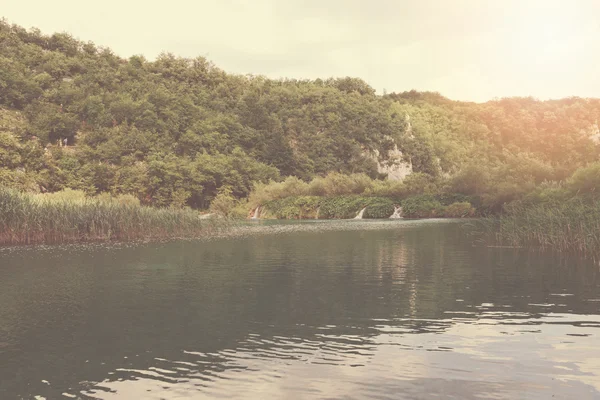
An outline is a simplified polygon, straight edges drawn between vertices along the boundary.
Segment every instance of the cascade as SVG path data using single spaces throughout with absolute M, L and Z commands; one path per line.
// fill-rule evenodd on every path
M 395 219 L 399 219 L 403 218 L 402 213 L 402 207 L 395 207 L 394 209 L 394 213 L 388 218 Z
M 357 215 L 354 219 L 363 219 L 363 215 L 366 209 L 366 207 L 362 209 Z

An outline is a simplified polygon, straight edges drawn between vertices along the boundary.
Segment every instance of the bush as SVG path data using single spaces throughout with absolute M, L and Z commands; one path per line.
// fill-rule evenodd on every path
M 321 203 L 321 210 L 320 214 L 322 218 L 333 219 L 350 219 L 356 217 L 359 212 L 364 208 L 366 208 L 363 218 L 388 218 L 394 213 L 394 201 L 390 198 L 358 196 L 340 196 L 323 199 Z
M 584 193 L 600 192 L 600 162 L 596 162 L 577 170 L 568 181 L 568 186 L 574 194 L 579 192 Z
M 402 198 L 406 197 L 408 192 L 406 185 L 402 182 L 396 181 L 380 180 L 373 181 L 370 189 L 366 190 L 364 194 L 367 195 L 379 197 Z
M 261 214 L 262 218 L 291 219 L 313 219 L 318 217 L 321 219 L 350 219 L 355 217 L 365 206 L 366 208 L 363 218 L 388 218 L 393 214 L 395 202 L 391 199 L 379 197 L 351 196 L 319 197 L 317 196 L 299 196 L 270 201 L 264 204 Z
M 356 195 L 361 194 L 371 187 L 373 181 L 366 174 L 356 174 L 346 175 L 334 172 L 327 175 L 322 181 L 326 191 L 326 195 L 331 196 L 355 194 Z
M 34 196 L 40 200 L 55 202 L 83 202 L 86 198 L 86 193 L 80 190 L 73 190 L 68 188 L 57 192 L 51 193 L 39 194 Z M 111 197 L 107 193 L 106 196 Z M 105 198 L 100 198 L 98 199 L 102 200 Z
M 366 195 L 373 195 L 376 184 L 379 191 L 383 193 L 387 187 L 393 186 L 394 190 L 398 192 L 398 183 L 386 181 L 375 181 L 364 174 L 355 174 L 345 175 L 337 172 L 333 172 L 324 177 L 316 177 L 309 184 L 295 177 L 291 176 L 287 178 L 282 182 L 276 182 L 272 181 L 267 184 L 256 183 L 249 197 L 249 205 L 252 207 L 263 205 L 270 201 L 277 200 L 289 197 L 306 196 L 330 197 L 337 196 Z
M 406 189 L 405 193 L 407 196 L 411 195 L 428 194 L 432 194 L 438 192 L 438 183 L 435 178 L 429 175 L 422 173 L 414 173 L 409 175 L 404 179 L 403 183 Z
M 402 201 L 402 209 L 404 217 L 409 218 L 427 218 L 443 216 L 445 208 L 439 201 L 432 196 L 428 195 L 422 195 L 409 198 Z
M 124 205 L 135 206 L 140 206 L 140 200 L 136 197 L 130 194 L 121 194 L 116 197 L 115 200 L 118 204 Z
M 228 217 L 232 212 L 236 206 L 236 199 L 233 197 L 231 188 L 223 186 L 220 190 L 216 197 L 212 201 L 209 208 L 210 212 L 223 216 Z
M 469 195 L 475 195 L 483 193 L 487 190 L 490 178 L 488 168 L 483 168 L 479 164 L 471 163 L 462 167 L 460 171 L 451 178 L 449 184 L 449 189 L 452 191 L 462 193 Z
M 472 205 L 468 202 L 456 202 L 444 208 L 444 216 L 450 218 L 460 218 L 471 217 L 475 215 L 475 210 Z
M 383 198 L 375 197 L 369 199 L 363 218 L 374 219 L 382 219 L 389 218 L 394 212 L 394 205 L 396 204 L 393 200 L 388 198 Z
M 306 195 L 308 192 L 308 184 L 294 176 L 289 176 L 282 182 L 271 181 L 268 183 L 255 183 L 253 191 L 249 194 L 249 205 L 253 208 L 263 205 L 270 201 L 281 199 L 288 197 Z
M 335 197 L 324 198 L 321 204 L 320 214 L 321 218 L 328 219 L 350 219 L 355 217 L 363 208 L 367 206 L 367 202 L 366 199 L 358 196 L 339 196 Z
M 264 204 L 263 213 L 263 217 L 267 216 L 271 216 L 277 219 L 315 219 L 321 203 L 321 198 L 314 196 L 299 196 L 297 197 L 289 197 L 282 199 L 271 201 Z

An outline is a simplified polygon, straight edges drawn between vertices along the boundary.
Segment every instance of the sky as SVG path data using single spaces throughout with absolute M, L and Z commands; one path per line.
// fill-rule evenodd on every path
M 186 57 L 205 56 L 225 71 L 233 73 L 304 79 L 352 76 L 362 78 L 380 93 L 411 90 L 436 91 L 451 99 L 480 102 L 508 96 L 531 96 L 541 99 L 570 97 L 600 97 L 600 0 L 169 0 L 107 0 L 92 2 L 77 0 L 1 0 L 0 15 L 10 22 L 26 27 L 37 27 L 45 33 L 67 32 L 79 39 L 108 47 L 123 58 L 139 53 L 152 60 L 163 51 Z

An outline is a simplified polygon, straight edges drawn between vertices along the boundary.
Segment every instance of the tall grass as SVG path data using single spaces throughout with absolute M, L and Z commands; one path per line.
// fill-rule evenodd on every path
M 600 259 L 600 203 L 586 201 L 576 198 L 563 202 L 552 202 L 534 205 L 514 205 L 507 207 L 507 212 L 498 218 L 482 221 L 486 230 L 498 243 L 513 246 L 534 246 L 553 249 L 558 251 L 575 253 L 596 259 Z
M 160 209 L 141 206 L 127 197 L 114 199 L 106 198 L 89 198 L 76 195 L 58 196 L 31 195 L 0 187 L 0 244 L 68 243 L 66 242 L 154 239 L 161 239 L 185 237 L 199 237 L 214 234 L 229 224 L 226 220 L 211 220 L 201 219 L 198 212 L 188 209 Z

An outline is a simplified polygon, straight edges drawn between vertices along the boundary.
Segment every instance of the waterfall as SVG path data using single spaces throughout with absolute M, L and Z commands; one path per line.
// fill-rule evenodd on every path
M 354 219 L 363 219 L 363 215 L 366 209 L 366 207 L 362 209 L 357 215 Z
M 253 217 L 252 215 L 251 219 L 259 219 L 260 215 L 260 206 L 257 206 L 257 207 L 254 212 Z
M 317 208 L 316 213 L 315 219 L 319 219 L 320 208 L 321 207 Z
M 395 219 L 399 219 L 403 218 L 402 213 L 402 207 L 394 207 L 394 213 L 388 218 Z

